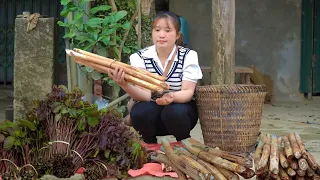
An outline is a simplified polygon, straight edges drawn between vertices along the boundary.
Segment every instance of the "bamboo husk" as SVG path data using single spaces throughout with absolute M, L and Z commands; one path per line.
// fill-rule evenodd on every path
M 154 74 L 142 69 L 137 68 L 127 64 L 123 63 L 119 61 L 115 61 L 109 58 L 104 57 L 96 54 L 85 51 L 80 49 L 74 48 L 73 50 L 76 52 L 80 53 L 84 55 L 93 57 L 109 62 L 113 62 L 114 64 L 118 64 L 124 67 L 140 72 L 142 74 L 152 77 L 161 81 L 165 81 L 166 79 L 166 77 L 164 77 Z
M 296 176 L 296 174 L 295 170 L 293 170 L 290 166 L 289 169 L 288 167 L 286 171 L 289 176 L 292 177 Z
M 220 157 L 238 164 L 243 165 L 247 167 L 251 167 L 252 165 L 252 160 L 246 157 L 243 157 L 231 154 L 228 152 L 217 149 L 212 148 L 201 143 L 192 138 L 187 138 L 189 139 L 185 139 L 195 147 L 201 149 L 201 150 L 209 153 L 215 156 L 219 156 Z
M 306 159 L 307 158 L 306 154 L 306 150 L 304 145 L 299 134 L 297 133 L 295 133 L 296 140 L 301 152 L 303 158 Z
M 271 177 L 275 179 L 277 179 L 274 177 L 276 177 L 275 175 L 278 175 L 279 171 L 279 155 L 278 151 L 279 151 L 278 145 L 278 141 L 277 137 L 273 135 L 272 138 L 271 142 L 270 159 L 270 164 L 269 169 L 274 175 Z
M 315 171 L 313 170 L 308 166 L 307 171 L 306 169 L 307 176 L 312 177 L 315 175 Z
M 289 160 L 293 159 L 294 155 L 293 154 L 293 150 L 292 150 L 290 142 L 288 137 L 287 136 L 283 136 L 282 138 L 284 142 L 284 148 L 285 154 L 288 160 Z
M 119 67 L 123 68 L 124 71 L 126 75 L 129 75 L 135 78 L 136 79 L 138 79 L 143 82 L 144 81 L 149 83 L 160 87 L 163 89 L 168 90 L 169 88 L 168 84 L 167 84 L 164 82 L 157 79 L 155 79 L 149 76 L 144 75 L 133 69 L 122 67 L 116 64 L 112 62 L 103 61 L 103 60 L 95 58 L 95 57 L 88 56 L 75 52 L 71 51 L 68 53 L 75 57 L 75 62 L 79 63 L 79 62 L 81 58 L 81 64 L 90 66 L 88 65 L 90 64 L 91 66 L 100 67 L 99 69 L 105 70 L 103 72 L 103 73 L 107 73 L 107 70 L 110 69 L 116 69 L 114 68 Z
M 185 149 L 181 147 L 175 147 L 174 149 L 177 153 L 182 154 L 188 156 L 199 163 L 209 171 L 215 178 L 215 179 L 220 180 L 239 180 L 239 177 L 235 174 L 234 173 L 235 177 L 233 176 L 226 176 L 217 168 L 213 166 L 209 163 L 206 162 L 201 159 L 198 158 L 194 155 L 189 152 Z M 229 175 L 228 173 L 227 175 Z
M 271 139 L 271 135 L 269 134 L 267 134 L 266 139 L 266 141 L 263 147 L 263 149 L 260 161 L 259 162 L 257 168 L 258 171 L 262 171 L 267 164 L 269 159 L 271 146 L 270 147 Z
M 300 169 L 305 170 L 303 171 L 307 170 L 308 166 L 307 160 L 302 158 L 298 160 L 298 164 Z
M 317 163 L 315 159 L 310 152 L 306 152 L 307 159 L 308 165 L 309 163 L 310 168 L 316 171 L 318 168 L 318 167 Z
M 142 80 L 140 79 L 127 74 L 125 74 L 125 80 L 131 83 L 138 85 L 142 87 L 158 93 L 161 94 L 163 93 L 163 88 L 162 88 L 158 86 Z M 97 64 L 89 63 L 87 61 L 86 65 L 82 60 L 78 59 L 76 62 L 80 64 L 82 64 L 97 70 L 98 72 L 107 73 L 108 69 L 108 68 Z
M 198 157 L 219 167 L 224 168 L 237 173 L 243 177 L 246 178 L 251 178 L 255 175 L 254 171 L 246 167 L 229 161 L 221 158 L 222 157 L 215 156 L 207 152 L 202 151 L 201 149 L 195 148 L 193 144 L 190 143 L 189 139 L 185 139 L 181 141 L 184 147 L 185 148 L 190 152 Z
M 297 159 L 294 158 L 294 159 L 288 161 L 289 165 L 292 169 L 297 170 L 299 166 L 298 163 Z
M 155 161 L 161 163 L 167 164 L 168 165 L 177 173 L 179 180 L 187 180 L 187 178 L 185 174 L 175 165 L 173 164 L 167 156 L 163 154 L 158 153 L 155 155 L 149 156 L 151 157 L 151 161 Z
M 181 171 L 190 177 L 194 179 L 207 179 L 207 177 L 196 169 L 191 167 L 191 165 L 187 163 L 189 162 L 185 162 L 177 155 L 176 155 L 171 147 L 169 142 L 165 138 L 161 138 L 161 143 L 165 152 L 172 163 L 176 165 Z
M 297 143 L 296 138 L 294 133 L 290 133 L 288 136 L 293 152 L 293 153 L 296 158 L 297 159 L 298 159 L 302 156 L 300 148 Z
M 305 176 L 306 175 L 306 171 L 299 168 L 299 169 L 296 170 L 297 175 L 301 176 Z
M 279 169 L 279 176 L 281 180 L 289 180 L 289 176 L 285 170 L 281 167 Z

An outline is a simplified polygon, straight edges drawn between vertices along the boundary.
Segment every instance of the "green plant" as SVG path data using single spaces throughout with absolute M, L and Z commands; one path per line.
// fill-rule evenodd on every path
M 120 23 L 120 20 L 124 18 L 128 13 L 125 11 L 110 12 L 112 7 L 108 5 L 101 5 L 94 7 L 90 9 L 89 13 L 87 13 L 85 7 L 87 3 L 92 0 L 81 0 L 77 2 L 73 1 L 65 0 L 61 0 L 61 4 L 65 7 L 64 8 L 61 13 L 61 16 L 66 17 L 70 13 L 74 13 L 73 21 L 66 23 L 59 20 L 58 24 L 66 28 L 67 32 L 64 37 L 70 39 L 70 42 L 73 47 L 96 53 L 103 56 L 112 58 L 119 59 L 120 55 L 119 53 L 119 49 L 122 39 L 115 33 L 121 29 L 126 30 L 130 29 L 130 23 L 126 22 Z M 94 80 L 102 79 L 102 75 L 90 68 L 86 67 L 82 69 L 92 74 L 91 75 Z M 117 41 L 111 41 L 114 37 Z M 85 17 L 88 21 L 83 21 Z

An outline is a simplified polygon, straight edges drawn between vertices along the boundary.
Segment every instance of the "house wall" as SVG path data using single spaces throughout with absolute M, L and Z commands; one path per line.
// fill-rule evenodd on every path
M 303 95 L 299 92 L 300 70 L 301 34 L 301 0 L 268 0 L 264 1 L 256 0 L 242 0 L 236 2 L 235 26 L 236 32 L 236 65 L 250 66 L 253 65 L 262 73 L 270 76 L 273 83 L 273 100 L 280 101 L 303 100 Z M 190 30 L 190 47 L 198 52 L 199 56 L 199 61 L 201 65 L 209 65 L 212 58 L 212 50 L 211 7 L 211 0 L 170 0 L 170 10 L 184 17 L 188 22 Z

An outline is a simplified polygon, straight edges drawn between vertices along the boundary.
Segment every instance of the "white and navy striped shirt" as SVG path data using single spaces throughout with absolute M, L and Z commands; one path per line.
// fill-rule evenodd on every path
M 198 61 L 198 57 L 197 53 L 193 50 L 179 46 L 175 46 L 169 56 L 165 63 L 165 66 L 163 67 L 161 62 L 157 55 L 155 45 L 148 47 L 139 51 L 135 53 L 130 56 L 130 62 L 132 66 L 148 70 L 150 72 L 162 76 L 165 69 L 175 50 L 175 48 L 178 48 L 178 51 L 174 59 L 170 69 L 167 75 L 166 83 L 170 85 L 169 91 L 177 91 L 181 90 L 182 81 L 189 81 L 197 83 L 198 80 L 202 78 L 202 73 Z

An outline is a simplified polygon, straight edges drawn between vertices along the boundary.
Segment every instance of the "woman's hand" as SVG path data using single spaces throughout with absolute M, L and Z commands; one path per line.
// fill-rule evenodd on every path
M 124 87 L 127 86 L 128 83 L 127 82 L 124 78 L 125 74 L 124 70 L 122 69 L 124 68 L 119 68 L 118 65 L 115 69 L 111 69 L 111 67 L 108 71 L 108 76 L 114 80 L 120 87 Z
M 171 92 L 164 94 L 161 98 L 157 98 L 156 101 L 157 104 L 160 105 L 167 105 L 172 103 L 174 99 L 174 93 L 172 92 Z

